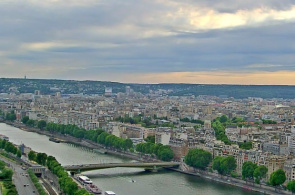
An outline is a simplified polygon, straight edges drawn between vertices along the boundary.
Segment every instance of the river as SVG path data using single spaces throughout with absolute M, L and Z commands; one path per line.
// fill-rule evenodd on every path
M 161 171 L 157 173 L 150 173 L 146 172 L 142 169 L 134 168 L 114 168 L 112 169 L 107 169 L 87 172 L 83 173 L 92 180 L 94 184 L 100 187 L 104 191 L 110 190 L 116 192 L 117 195 L 204 195 L 249 195 L 254 193 L 232 186 L 225 185 L 198 177 L 187 175 L 171 171 Z M 49 141 L 47 136 L 25 131 L 2 123 L 0 123 L 0 134 L 8 136 L 10 141 L 16 144 L 20 144 L 22 143 L 38 152 L 43 152 L 53 156 L 63 165 L 114 162 L 129 162 L 133 160 L 114 156 L 95 153 L 86 148 L 64 143 L 56 143 Z M 132 182 L 133 179 L 136 182 Z

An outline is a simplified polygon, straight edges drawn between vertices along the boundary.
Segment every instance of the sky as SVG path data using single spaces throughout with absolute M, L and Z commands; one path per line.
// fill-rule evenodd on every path
M 264 84 L 295 85 L 295 0 L 200 0 L 125 0 L 121 1 L 107 0 L 0 0 L 0 77 L 16 77 L 61 79 L 84 80 L 115 81 L 129 83 L 178 83 L 223 84 Z

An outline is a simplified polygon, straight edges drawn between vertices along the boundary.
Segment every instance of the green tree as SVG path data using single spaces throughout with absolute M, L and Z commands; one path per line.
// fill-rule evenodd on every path
M 29 160 L 34 161 L 36 161 L 36 153 L 34 151 L 30 151 L 28 155 Z
M 226 123 L 228 121 L 228 117 L 226 115 L 222 115 L 220 118 L 220 122 L 222 123 Z
M 5 119 L 11 121 L 12 121 L 16 120 L 16 116 L 14 112 L 15 111 L 11 111 L 11 112 L 6 114 Z
M 11 180 L 12 179 L 13 171 L 10 169 L 5 168 L 5 169 L 2 170 L 0 174 L 0 178 L 8 180 Z
M 35 121 L 31 119 L 29 119 L 26 124 L 29 126 L 33 127 L 34 125 L 35 127 Z
M 292 195 L 295 191 L 295 180 L 291 180 L 293 181 L 289 181 L 287 185 L 287 189 L 291 191 L 292 193 Z
M 243 149 L 248 150 L 252 149 L 252 142 L 242 142 L 244 143 L 239 143 L 239 148 Z
M 233 170 L 235 170 L 237 166 L 235 158 L 233 156 L 229 156 L 227 157 L 223 159 L 222 158 L 221 164 L 221 168 L 222 168 L 224 173 L 226 174 L 230 174 Z
M 212 160 L 212 154 L 209 152 L 202 149 L 200 149 L 196 148 L 196 149 L 189 150 L 188 154 L 185 157 L 185 163 L 193 167 L 201 169 L 205 169 L 209 164 Z
M 17 157 L 20 158 L 21 158 L 21 156 L 22 154 L 20 150 L 17 150 Z
M 218 156 L 214 158 L 212 165 L 213 170 L 216 170 L 219 174 L 223 175 L 224 174 L 224 170 L 222 166 L 221 167 L 222 163 L 222 160 L 226 157 Z
M 127 139 L 124 141 L 127 149 L 133 148 L 133 143 L 131 139 Z
M 258 185 L 259 184 L 261 179 L 266 177 L 267 171 L 268 173 L 268 168 L 266 166 L 262 165 L 261 165 L 257 167 L 254 171 L 253 175 L 255 179 L 255 181 Z
M 162 161 L 168 161 L 173 160 L 171 159 L 175 156 L 174 155 L 173 151 L 169 148 L 169 149 L 167 148 L 165 149 L 160 151 L 159 156 Z
M 41 120 L 37 123 L 37 127 L 42 130 L 46 127 L 46 121 L 45 120 Z
M 248 179 L 252 180 L 254 177 L 254 172 L 257 167 L 257 164 L 254 163 L 250 161 L 246 161 L 248 162 L 244 162 L 242 168 L 242 178 L 244 179 Z
M 28 122 L 29 118 L 28 116 L 24 116 L 22 119 L 22 123 L 25 124 Z
M 5 162 L 1 161 L 0 162 L 0 170 L 3 170 L 5 168 L 6 164 Z
M 36 162 L 41 165 L 45 165 L 44 166 L 46 165 L 47 155 L 46 153 L 38 153 L 36 157 Z
M 149 136 L 145 139 L 144 139 L 146 142 L 155 143 L 155 136 Z
M 275 187 L 281 185 L 285 182 L 286 178 L 285 172 L 281 169 L 277 169 L 279 170 L 273 172 L 270 176 L 269 183 L 273 186 Z

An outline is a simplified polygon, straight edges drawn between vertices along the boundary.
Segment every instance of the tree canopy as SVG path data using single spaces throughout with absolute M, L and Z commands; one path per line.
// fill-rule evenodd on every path
M 235 170 L 237 166 L 235 158 L 233 156 L 223 157 L 222 156 L 218 156 L 214 158 L 212 166 L 213 170 L 217 170 L 219 174 L 226 175 L 230 174 L 233 170 Z
M 265 178 L 268 171 L 268 168 L 266 166 L 262 165 L 261 165 L 257 167 L 254 171 L 253 175 L 255 179 L 256 184 L 257 183 L 260 183 L 260 180 L 263 178 Z
M 287 184 L 287 189 L 291 191 L 293 194 L 295 191 L 295 180 L 291 180 L 293 181 L 289 181 Z
M 248 162 L 244 162 L 242 166 L 242 178 L 245 179 L 251 179 L 251 181 L 254 177 L 254 172 L 257 167 L 257 164 L 254 163 L 250 161 L 246 161 Z
M 269 183 L 273 186 L 278 186 L 284 183 L 286 179 L 286 177 L 285 173 L 282 169 L 278 169 L 278 170 L 273 172 L 270 176 Z
M 194 148 L 196 149 L 191 149 L 185 157 L 185 163 L 193 167 L 201 169 L 205 169 L 209 164 L 212 160 L 212 154 L 209 152 L 202 149 Z

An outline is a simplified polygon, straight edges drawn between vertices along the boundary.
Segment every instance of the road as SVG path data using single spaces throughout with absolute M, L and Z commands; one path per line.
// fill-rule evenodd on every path
M 1 156 L 0 155 L 0 160 L 1 160 L 5 162 L 10 165 L 10 169 L 11 167 L 14 171 L 13 177 L 12 179 L 14 184 L 15 184 L 18 194 L 19 195 L 28 195 L 39 194 L 35 187 L 26 171 L 22 169 L 21 165 L 16 164 L 16 163 L 9 160 Z

